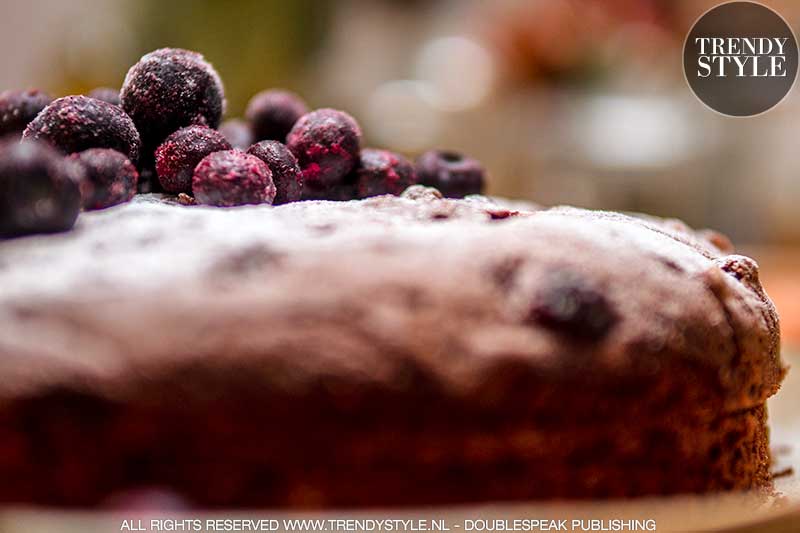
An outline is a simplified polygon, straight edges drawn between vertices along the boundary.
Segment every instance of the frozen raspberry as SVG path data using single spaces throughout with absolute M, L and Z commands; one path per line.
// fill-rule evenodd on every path
M 250 127 L 245 121 L 238 119 L 231 119 L 222 123 L 218 130 L 226 138 L 233 148 L 242 150 L 246 150 L 253 144 L 255 140 Z
M 421 155 L 417 161 L 416 168 L 419 183 L 431 187 L 437 188 L 446 198 L 462 198 L 468 195 L 481 193 L 484 187 L 485 173 L 481 164 L 476 160 L 451 151 L 431 150 Z
M 619 319 L 604 295 L 580 278 L 572 274 L 558 273 L 547 280 L 543 290 L 535 296 L 529 311 L 528 320 L 553 330 L 578 338 L 588 340 L 598 340 L 605 336 Z
M 299 166 L 295 157 L 284 144 L 277 141 L 262 141 L 248 148 L 247 153 L 256 156 L 268 165 L 272 173 L 272 177 L 277 191 L 273 204 L 277 205 L 300 200 L 303 188 Z
M 304 184 L 318 190 L 327 189 L 339 183 L 357 165 L 361 138 L 361 131 L 355 120 L 349 114 L 333 109 L 320 109 L 307 114 L 300 118 L 287 136 L 287 145 L 297 158 L 301 168 Z
M 24 139 L 45 141 L 66 153 L 80 152 L 92 148 L 110 148 L 121 152 L 134 162 L 138 160 L 140 149 L 140 139 L 135 126 L 130 118 L 120 107 L 95 99 L 84 96 L 68 96 L 56 100 L 49 105 L 28 125 L 23 134 Z
M 229 150 L 232 148 L 230 144 L 220 132 L 204 126 L 197 125 L 180 129 L 169 136 L 155 152 L 156 162 L 156 169 L 159 181 L 164 190 L 174 193 L 190 192 L 192 188 L 192 177 L 196 166 L 205 157 L 213 152 Z
M 200 124 L 214 128 L 218 126 L 225 107 L 223 86 L 217 72 L 199 53 L 180 49 L 164 48 L 145 55 L 128 71 L 120 93 L 122 107 L 132 118 L 142 137 L 142 142 L 148 152 L 160 145 L 168 135 L 185 126 Z
M 38 90 L 13 90 L 0 93 L 0 138 L 9 135 L 17 135 L 22 133 L 26 127 L 52 100 L 50 96 Z
M 139 175 L 133 163 L 121 153 L 111 149 L 96 148 L 74 154 L 70 157 L 82 165 L 85 172 L 85 179 L 89 186 L 83 191 L 83 207 L 87 210 L 101 209 L 129 201 L 136 194 Z
M 49 233 L 69 230 L 74 224 L 81 206 L 79 183 L 81 169 L 76 165 L 68 165 L 59 153 L 46 144 L 28 141 L 21 142 L 9 141 L 0 144 L 0 236 L 7 237 L 38 233 Z
M 290 92 L 278 90 L 267 90 L 256 94 L 249 102 L 245 116 L 251 127 L 256 140 L 278 140 L 284 143 L 287 135 L 300 117 L 308 113 L 308 109 L 304 101 L 298 96 Z
M 94 89 L 88 93 L 89 97 L 104 101 L 111 104 L 119 106 L 120 104 L 120 98 L 118 90 L 106 87 L 100 87 Z
M 276 192 L 269 167 L 257 157 L 238 150 L 230 150 L 212 153 L 205 158 L 196 166 L 192 182 L 192 188 L 196 201 L 201 204 L 226 207 L 248 204 L 273 203 Z
M 416 176 L 414 166 L 404 157 L 391 151 L 375 149 L 363 149 L 360 155 L 360 162 L 356 170 L 357 178 L 358 196 L 362 198 L 386 194 L 399 195 L 403 193 L 406 188 L 416 183 Z

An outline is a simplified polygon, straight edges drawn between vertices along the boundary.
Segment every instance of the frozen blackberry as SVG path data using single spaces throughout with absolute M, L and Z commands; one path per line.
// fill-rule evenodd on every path
M 451 151 L 431 150 L 421 155 L 417 161 L 416 170 L 419 183 L 439 190 L 447 198 L 461 198 L 473 194 L 479 194 L 483 191 L 485 179 L 485 172 L 481 164 L 476 160 Z
M 49 233 L 69 230 L 74 224 L 81 206 L 81 196 L 79 185 L 81 167 L 67 164 L 62 156 L 49 145 L 30 141 L 19 142 L 9 141 L 0 144 L 0 237 L 8 237 L 39 233 Z
M 192 188 L 192 177 L 196 166 L 205 157 L 213 152 L 229 150 L 233 147 L 220 132 L 204 126 L 197 125 L 179 129 L 168 137 L 155 153 L 158 179 L 164 190 L 174 193 L 191 192 Z
M 170 134 L 183 127 L 199 124 L 217 128 L 225 106 L 223 86 L 217 72 L 199 53 L 181 49 L 163 48 L 144 55 L 127 73 L 120 95 L 123 109 L 131 116 L 142 137 L 142 142 L 147 150 L 154 150 Z
M 552 275 L 544 290 L 535 296 L 529 310 L 528 321 L 575 338 L 587 340 L 598 340 L 604 337 L 619 319 L 608 301 L 602 293 L 578 276 L 568 273 L 558 273 Z
M 227 150 L 213 153 L 205 157 L 195 168 L 192 184 L 192 188 L 196 201 L 201 204 L 226 207 L 250 204 L 272 203 L 276 193 L 270 169 L 262 160 L 239 150 Z
M 87 210 L 101 209 L 129 201 L 136 194 L 139 175 L 134 165 L 124 154 L 112 149 L 96 148 L 73 154 L 70 158 L 80 163 L 84 169 L 85 181 L 88 185 L 83 192 L 83 207 Z
M 365 149 L 361 151 L 359 164 L 356 170 L 358 194 L 360 198 L 387 194 L 398 195 L 402 194 L 406 188 L 416 183 L 416 175 L 414 167 L 407 159 L 400 155 L 387 150 L 371 149 Z
M 140 139 L 134 123 L 126 113 L 119 107 L 100 100 L 83 96 L 68 96 L 56 100 L 49 105 L 28 125 L 23 134 L 24 139 L 45 141 L 66 153 L 80 152 L 92 148 L 110 148 L 121 152 L 134 162 L 138 160 L 140 149 Z
M 247 153 L 256 156 L 269 166 L 276 189 L 276 193 L 273 204 L 277 205 L 300 200 L 303 189 L 302 179 L 297 160 L 285 145 L 277 141 L 262 141 L 248 148 Z
M 298 119 L 309 111 L 304 101 L 294 93 L 280 90 L 266 90 L 255 95 L 248 104 L 245 116 L 251 126 L 256 141 L 265 140 L 277 140 L 284 142 L 288 134 Z
M 106 87 L 100 87 L 94 89 L 88 93 L 89 97 L 104 101 L 111 104 L 115 105 L 120 106 L 120 98 L 118 90 Z
M 17 135 L 22 133 L 26 127 L 52 100 L 50 96 L 38 90 L 11 90 L 0 93 L 0 138 L 9 135 Z
M 255 140 L 249 125 L 244 121 L 240 119 L 231 119 L 222 123 L 219 130 L 232 146 L 234 148 L 242 150 L 247 150 L 253 144 Z
M 361 131 L 355 120 L 347 113 L 332 109 L 319 109 L 301 117 L 287 136 L 287 146 L 297 158 L 301 168 L 304 185 L 320 190 L 330 188 L 338 183 L 353 170 L 358 161 L 361 138 Z

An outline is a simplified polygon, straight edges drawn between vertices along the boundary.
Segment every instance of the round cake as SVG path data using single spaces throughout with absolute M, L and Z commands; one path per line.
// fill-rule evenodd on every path
M 129 204 L 82 215 L 72 233 L 15 239 L 0 243 L 0 501 L 79 507 L 102 504 L 117 494 L 144 487 L 168 488 L 200 507 L 330 507 L 418 505 L 553 498 L 597 498 L 771 488 L 765 401 L 778 390 L 786 369 L 780 360 L 778 316 L 759 282 L 755 261 L 733 253 L 726 239 L 712 232 L 695 232 L 678 222 L 561 207 L 549 209 L 477 196 L 452 201 L 418 185 L 399 197 L 384 196 L 349 202 L 316 201 L 225 209 L 181 205 L 157 196 L 139 195 Z

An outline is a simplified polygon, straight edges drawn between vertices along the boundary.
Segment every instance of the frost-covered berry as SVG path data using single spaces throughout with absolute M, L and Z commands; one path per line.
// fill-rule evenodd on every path
M 385 194 L 400 195 L 410 186 L 416 184 L 416 176 L 414 167 L 407 159 L 400 155 L 387 150 L 373 149 L 363 149 L 360 155 L 360 162 L 356 170 L 359 197 L 363 198 Z
M 133 163 L 123 154 L 111 149 L 95 148 L 71 155 L 70 158 L 83 165 L 87 185 L 83 191 L 83 207 L 87 210 L 101 209 L 129 201 L 136 194 L 139 175 Z
M 277 141 L 262 141 L 248 148 L 247 153 L 256 156 L 269 166 L 276 189 L 276 194 L 273 204 L 277 205 L 300 200 L 303 188 L 302 178 L 296 158 L 285 145 Z
M 28 125 L 23 134 L 23 139 L 45 141 L 67 154 L 86 150 L 92 148 L 110 148 L 121 152 L 134 162 L 138 160 L 140 149 L 140 138 L 133 121 L 121 108 L 103 101 L 83 96 L 67 96 L 54 101 L 49 105 Z
M 255 140 L 250 127 L 246 122 L 240 119 L 229 119 L 222 123 L 219 128 L 219 132 L 226 138 L 233 148 L 242 150 L 246 150 L 253 144 Z
M 0 93 L 0 138 L 9 135 L 21 134 L 29 123 L 52 101 L 49 95 L 38 90 L 11 90 Z
M 82 179 L 80 166 L 67 164 L 63 156 L 47 144 L 28 141 L 8 141 L 0 144 L 0 237 L 9 237 L 40 233 L 49 233 L 69 230 L 73 227 L 81 207 L 81 195 L 78 181 Z
M 223 86 L 217 73 L 201 54 L 183 49 L 163 48 L 145 55 L 128 71 L 120 93 L 122 108 L 130 115 L 140 132 L 143 144 L 149 150 L 154 150 L 170 134 L 183 127 L 198 124 L 216 128 L 219 124 L 225 105 Z
M 232 148 L 230 144 L 220 132 L 207 127 L 197 125 L 180 129 L 169 136 L 155 152 L 156 162 L 156 169 L 159 181 L 164 190 L 174 193 L 190 192 L 192 188 L 192 177 L 196 166 L 205 157 L 214 152 L 228 150 Z
M 245 116 L 251 127 L 256 140 L 278 140 L 284 143 L 287 135 L 299 118 L 308 112 L 307 104 L 297 95 L 288 91 L 278 90 L 266 90 L 255 95 L 248 104 Z
M 287 136 L 287 146 L 297 158 L 302 172 L 304 184 L 319 190 L 326 189 L 338 183 L 351 172 L 358 162 L 361 138 L 361 131 L 356 121 L 347 113 L 332 109 L 319 109 L 301 117 Z
M 193 193 L 197 203 L 223 207 L 227 207 L 250 204 L 272 203 L 276 192 L 269 167 L 257 157 L 238 150 L 230 150 L 213 153 L 204 158 L 195 168 L 192 184 Z
M 120 105 L 120 98 L 118 90 L 106 87 L 98 87 L 89 92 L 88 95 L 89 97 L 104 101 L 118 106 Z
M 483 166 L 476 160 L 451 151 L 431 150 L 421 155 L 417 160 L 416 167 L 418 183 L 438 189 L 445 197 L 458 198 L 473 194 L 479 194 L 483 191 L 485 179 L 485 172 Z

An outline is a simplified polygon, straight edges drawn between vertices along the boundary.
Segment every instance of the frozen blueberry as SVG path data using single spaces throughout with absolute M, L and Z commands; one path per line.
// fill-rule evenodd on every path
M 266 90 L 257 94 L 250 100 L 245 115 L 251 127 L 256 140 L 278 140 L 284 143 L 287 135 L 300 117 L 308 113 L 308 109 L 304 101 L 298 96 L 290 92 L 279 90 Z
M 250 127 L 245 121 L 238 119 L 229 119 L 221 124 L 219 130 L 232 146 L 234 148 L 242 150 L 247 150 L 253 144 L 255 140 Z
M 276 189 L 276 194 L 273 204 L 277 205 L 300 200 L 303 188 L 301 175 L 297 160 L 285 145 L 277 141 L 262 141 L 248 148 L 247 153 L 256 156 L 269 166 Z
M 481 193 L 484 187 L 485 177 L 485 172 L 481 164 L 476 160 L 451 151 L 431 150 L 421 155 L 417 160 L 416 169 L 419 183 L 431 187 L 437 188 L 445 197 L 454 198 L 462 198 L 468 195 Z
M 88 185 L 83 192 L 83 207 L 87 210 L 101 209 L 129 201 L 136 194 L 139 175 L 134 165 L 124 154 L 112 149 L 95 148 L 71 155 L 70 158 L 78 162 L 83 166 L 85 173 L 85 180 Z
M 619 319 L 605 296 L 594 287 L 576 275 L 561 272 L 550 276 L 545 282 L 544 288 L 534 298 L 529 310 L 528 321 L 579 339 L 598 340 L 604 337 Z
M 121 152 L 134 162 L 138 160 L 140 149 L 140 139 L 134 124 L 128 115 L 119 107 L 106 102 L 84 96 L 68 96 L 56 100 L 49 105 L 28 125 L 23 134 L 24 139 L 45 141 L 66 153 L 80 152 L 92 148 L 110 148 Z
M 338 183 L 353 170 L 358 161 L 361 138 L 361 131 L 355 120 L 347 113 L 332 109 L 319 109 L 301 117 L 287 136 L 287 145 L 297 158 L 302 172 L 304 185 L 320 190 L 330 188 Z
M 155 152 L 158 179 L 164 190 L 174 193 L 191 192 L 194 169 L 203 158 L 214 152 L 228 150 L 232 148 L 231 144 L 226 140 L 222 133 L 205 126 L 196 125 L 180 129 L 169 136 Z
M 118 90 L 106 87 L 100 87 L 94 89 L 88 93 L 89 97 L 104 101 L 111 104 L 115 105 L 120 106 L 120 98 Z
M 170 134 L 183 127 L 198 124 L 217 128 L 225 107 L 223 87 L 217 71 L 198 53 L 182 49 L 164 48 L 145 55 L 128 71 L 120 93 L 122 107 L 132 118 L 142 137 L 142 143 L 148 151 L 154 150 Z
M 0 138 L 9 135 L 17 135 L 22 133 L 26 127 L 52 100 L 50 96 L 38 90 L 11 90 L 0 93 Z
M 196 201 L 201 204 L 226 207 L 248 204 L 272 203 L 276 193 L 270 170 L 266 163 L 254 156 L 238 150 L 227 150 L 213 153 L 205 157 L 195 168 L 192 184 L 192 188 Z
M 362 198 L 386 194 L 399 195 L 408 187 L 416 183 L 416 176 L 414 166 L 404 157 L 391 151 L 375 149 L 365 149 L 361 151 L 359 164 L 356 170 L 357 178 L 358 196 Z
M 81 195 L 78 181 L 82 179 L 80 166 L 67 164 L 62 156 L 47 144 L 28 141 L 8 141 L 0 144 L 0 236 L 7 237 L 38 233 L 49 233 L 69 230 L 74 224 L 81 206 Z

